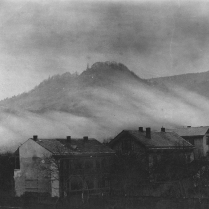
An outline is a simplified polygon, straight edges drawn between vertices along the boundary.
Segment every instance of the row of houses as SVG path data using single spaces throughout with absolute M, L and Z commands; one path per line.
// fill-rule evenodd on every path
M 189 164 L 194 160 L 197 160 L 207 155 L 209 147 L 209 126 L 203 127 L 186 127 L 172 130 L 163 128 L 159 131 L 153 131 L 149 128 L 143 129 L 143 127 L 139 127 L 138 130 L 124 130 L 120 133 L 106 145 L 97 140 L 86 136 L 82 138 L 76 139 L 69 136 L 65 138 L 53 139 L 44 139 L 40 138 L 36 135 L 24 142 L 15 152 L 16 158 L 16 166 L 14 172 L 15 192 L 16 196 L 21 196 L 27 193 L 37 193 L 46 194 L 51 197 L 60 197 L 71 196 L 74 194 L 83 194 L 87 193 L 98 194 L 104 194 L 109 192 L 111 188 L 111 177 L 112 167 L 115 156 L 119 153 L 123 155 L 128 155 L 135 152 L 139 156 L 145 156 L 147 168 L 150 168 L 169 155 L 176 155 L 181 156 L 184 161 Z

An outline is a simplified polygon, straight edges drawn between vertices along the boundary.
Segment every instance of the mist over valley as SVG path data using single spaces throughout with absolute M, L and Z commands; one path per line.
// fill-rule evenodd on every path
M 157 129 L 163 126 L 170 128 L 189 125 L 194 126 L 208 125 L 209 121 L 207 116 L 209 112 L 208 99 L 209 95 L 207 89 L 208 84 L 209 72 L 190 74 L 152 79 L 142 79 L 130 70 L 123 64 L 114 62 L 97 62 L 85 70 L 80 74 L 67 72 L 63 74 L 50 77 L 28 92 L 2 100 L 0 103 L 1 112 L 0 117 L 0 129 L 3 137 L 0 143 L 1 147 L 16 147 L 33 135 L 37 135 L 41 138 L 52 137 L 63 137 L 70 135 L 73 137 L 82 137 L 85 135 L 99 139 L 100 141 L 113 137 L 123 129 L 137 129 L 139 126 L 150 127 Z

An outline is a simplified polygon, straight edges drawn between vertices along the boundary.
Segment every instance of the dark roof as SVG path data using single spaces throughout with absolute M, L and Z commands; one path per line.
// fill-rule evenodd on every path
M 101 143 L 95 139 L 89 138 L 88 141 L 84 142 L 84 139 L 71 139 L 71 142 L 67 142 L 67 139 L 37 139 L 35 142 L 39 144 L 39 145 L 43 147 L 50 152 L 55 155 L 74 155 L 93 154 L 111 154 L 115 153 L 113 150 Z
M 204 136 L 207 132 L 209 128 L 209 126 L 202 126 L 198 127 L 185 127 L 171 130 L 177 133 L 178 135 L 183 136 Z
M 112 143 L 119 138 L 120 138 L 121 134 L 126 133 L 130 135 L 136 140 L 138 141 L 146 147 L 149 148 L 160 148 L 164 149 L 169 148 L 169 149 L 183 147 L 189 148 L 193 148 L 193 145 L 192 145 L 184 139 L 174 132 L 151 132 L 151 137 L 150 139 L 146 137 L 146 132 L 141 132 L 137 130 L 123 130 L 119 135 L 114 138 Z

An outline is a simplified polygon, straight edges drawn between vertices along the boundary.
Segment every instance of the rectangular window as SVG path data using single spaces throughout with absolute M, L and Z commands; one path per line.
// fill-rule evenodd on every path
M 209 136 L 207 136 L 206 139 L 206 145 L 209 145 Z
M 66 170 L 67 168 L 67 160 L 63 160 L 63 169 Z
M 105 180 L 105 187 L 108 187 L 109 185 L 109 181 L 107 180 Z
M 132 147 L 131 146 L 131 140 L 127 139 L 129 140 L 126 139 L 122 141 L 122 150 L 125 151 L 130 151 Z
M 69 172 L 69 159 L 61 159 L 60 162 L 60 175 L 62 175 L 63 179 L 64 182 L 64 179 L 68 178 Z
M 75 160 L 74 164 L 74 168 L 77 170 L 81 170 L 83 167 L 82 161 L 80 160 Z
M 153 163 L 155 166 L 158 162 L 158 158 L 157 155 L 153 155 Z
M 189 142 L 190 143 L 193 145 L 194 145 L 194 139 L 190 139 Z
M 98 160 L 96 160 L 96 168 L 99 169 L 100 169 L 100 161 Z

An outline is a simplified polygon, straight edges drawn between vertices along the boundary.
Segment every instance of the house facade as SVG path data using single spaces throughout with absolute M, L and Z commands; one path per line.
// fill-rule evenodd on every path
M 195 127 L 188 126 L 186 127 L 175 129 L 172 130 L 194 146 L 195 148 L 194 153 L 195 159 L 198 159 L 206 156 L 208 151 L 209 151 L 209 126 L 205 126 Z
M 14 170 L 15 190 L 16 196 L 21 196 L 27 193 L 39 193 L 46 194 L 51 197 L 70 196 L 74 194 L 95 193 L 101 193 L 108 192 L 110 187 L 109 170 L 110 165 L 115 152 L 95 139 L 91 139 L 87 137 L 80 139 L 73 139 L 69 136 L 65 139 L 40 139 L 36 136 L 29 139 L 18 148 L 19 161 L 20 165 L 19 168 Z
M 187 163 L 191 162 L 194 158 L 193 154 L 194 146 L 192 145 L 184 139 L 174 132 L 166 132 L 164 127 L 160 132 L 155 131 L 151 131 L 151 128 L 147 128 L 144 132 L 143 127 L 139 127 L 139 130 L 124 130 L 115 137 L 110 143 L 110 147 L 118 153 L 122 153 L 125 154 L 130 153 L 134 153 L 141 157 L 146 159 L 147 166 L 150 167 L 159 162 L 164 158 L 168 158 L 169 155 L 177 156 L 181 156 Z

